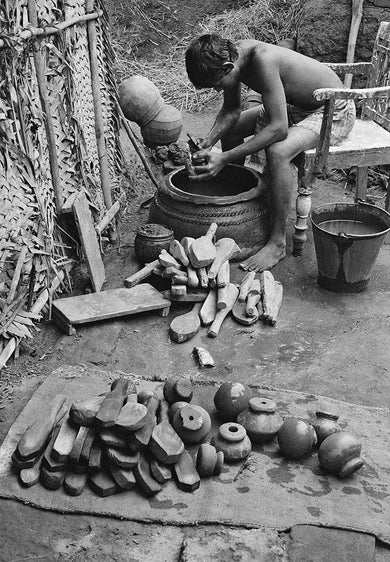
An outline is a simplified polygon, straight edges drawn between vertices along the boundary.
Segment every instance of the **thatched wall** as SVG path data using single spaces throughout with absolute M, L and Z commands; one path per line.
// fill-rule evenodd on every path
M 32 323 L 40 306 L 33 307 L 41 292 L 50 287 L 58 278 L 67 280 L 66 269 L 70 262 L 66 250 L 71 241 L 59 226 L 58 213 L 71 194 L 84 188 L 91 202 L 95 220 L 99 221 L 113 201 L 118 198 L 121 157 L 119 142 L 119 123 L 116 108 L 116 91 L 113 73 L 113 54 L 109 42 L 107 17 L 99 0 L 91 6 L 88 0 L 0 0 L 0 288 L 0 353 L 12 337 L 16 348 L 20 338 L 31 335 Z M 97 60 L 98 80 L 91 78 L 91 63 Z M 92 14 L 88 21 L 82 21 L 87 11 Z M 111 192 L 104 190 L 103 176 Z M 91 36 L 96 40 L 91 51 Z

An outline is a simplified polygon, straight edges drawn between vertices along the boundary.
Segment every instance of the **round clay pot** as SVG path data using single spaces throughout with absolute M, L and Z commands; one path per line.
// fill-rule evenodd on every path
M 141 263 L 148 263 L 156 260 L 163 249 L 168 251 L 170 244 L 174 239 L 174 233 L 170 228 L 160 224 L 145 224 L 139 228 L 136 234 L 134 242 L 134 251 L 137 258 Z
M 342 429 L 337 422 L 338 416 L 334 414 L 328 412 L 320 411 L 316 411 L 316 417 L 311 423 L 316 433 L 317 437 L 317 447 L 323 442 L 325 438 L 334 433 L 342 431 Z
M 207 443 L 203 443 L 199 448 L 197 453 L 196 460 L 196 468 L 200 477 L 208 477 L 213 475 L 217 464 L 217 451 L 213 445 Z
M 183 406 L 177 410 L 172 420 L 172 424 L 176 432 L 186 444 L 195 443 L 199 443 L 209 432 L 211 428 L 211 421 L 210 416 L 206 410 L 200 406 L 187 404 L 188 405 Z
M 241 425 L 233 422 L 229 422 L 219 426 L 218 433 L 213 436 L 210 442 L 217 450 L 223 452 L 225 461 L 228 462 L 237 462 L 247 457 L 251 451 L 251 442 L 247 434 L 245 428 Z
M 311 425 L 302 420 L 294 418 L 289 418 L 284 421 L 277 434 L 278 445 L 283 456 L 289 459 L 296 460 L 307 456 L 312 450 L 317 440 L 316 433 Z
M 126 118 L 137 123 L 140 127 L 144 127 L 156 117 L 164 105 L 164 101 L 156 85 L 146 77 L 139 75 L 134 75 L 124 80 L 118 85 L 118 91 L 119 103 Z
M 239 382 L 228 382 L 228 381 L 221 384 L 214 396 L 214 404 L 222 421 L 235 421 L 238 415 L 243 409 L 247 407 L 249 400 L 252 396 L 251 388 Z
M 241 424 L 246 430 L 249 437 L 252 442 L 261 443 L 269 442 L 273 439 L 283 423 L 283 418 L 276 412 L 277 406 L 275 402 L 266 398 L 254 397 L 249 400 L 248 407 L 243 410 L 237 417 L 237 423 Z
M 174 416 L 179 409 L 188 404 L 188 402 L 184 401 L 177 401 L 179 402 L 174 402 L 170 407 L 168 413 L 169 420 L 172 422 Z
M 361 445 L 355 436 L 348 432 L 340 431 L 329 436 L 321 443 L 318 453 L 318 457 L 320 465 L 325 471 L 336 474 L 340 479 L 345 478 L 351 475 L 358 470 L 364 465 L 364 461 L 360 457 L 361 449 Z
M 185 167 L 176 170 L 167 175 L 165 182 L 159 187 L 151 204 L 149 218 L 150 222 L 158 222 L 170 226 L 179 240 L 186 236 L 197 238 L 205 234 L 211 222 L 218 223 L 217 239 L 228 237 L 233 238 L 241 250 L 232 256 L 231 261 L 241 260 L 263 247 L 268 240 L 271 226 L 271 218 L 269 198 L 270 191 L 266 178 L 250 167 L 229 164 L 212 180 L 197 182 L 190 181 Z
M 167 145 L 177 141 L 181 132 L 183 122 L 181 112 L 173 106 L 166 104 L 164 104 L 156 116 L 144 126 L 141 129 L 141 134 L 146 145 L 152 148 L 161 145 Z
M 163 392 L 165 400 L 171 405 L 174 403 L 179 401 L 190 402 L 192 398 L 193 394 L 193 388 L 191 383 L 188 379 L 181 377 L 173 377 L 164 382 Z

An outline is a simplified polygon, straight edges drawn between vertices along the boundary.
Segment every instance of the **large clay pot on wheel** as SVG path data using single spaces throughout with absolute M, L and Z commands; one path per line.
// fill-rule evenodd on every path
M 185 236 L 196 238 L 205 234 L 212 221 L 219 225 L 215 238 L 229 237 L 234 239 L 242 251 L 232 259 L 241 260 L 252 254 L 265 245 L 269 237 L 271 222 L 269 202 L 269 190 L 265 177 L 250 167 L 229 164 L 212 180 L 200 182 L 191 181 L 184 167 L 167 174 L 165 182 L 157 191 L 151 205 L 149 221 L 166 225 L 173 229 L 175 236 L 179 240 Z

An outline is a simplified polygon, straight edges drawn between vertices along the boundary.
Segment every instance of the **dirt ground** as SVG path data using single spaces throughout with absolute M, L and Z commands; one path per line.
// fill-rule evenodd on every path
M 389 247 L 385 245 L 372 280 L 372 290 L 354 300 L 325 294 L 317 288 L 313 245 L 310 239 L 307 259 L 295 261 L 290 257 L 276 268 L 276 276 L 288 286 L 285 308 L 290 317 L 276 335 L 258 342 L 252 333 L 240 349 L 231 342 L 241 336 L 233 329 L 214 349 L 220 366 L 212 376 L 222 381 L 239 374 L 242 380 L 315 393 L 372 406 L 387 407 L 390 388 L 388 339 L 390 314 L 386 313 L 389 293 L 388 270 Z M 158 318 L 141 317 L 136 319 L 116 321 L 83 328 L 72 338 L 65 336 L 48 321 L 42 321 L 41 330 L 16 361 L 12 362 L 0 373 L 0 442 L 4 438 L 9 428 L 32 394 L 49 374 L 61 364 L 96 365 L 105 370 L 154 374 L 158 377 L 193 372 L 186 348 L 173 348 L 166 336 L 166 325 Z M 216 535 L 224 536 L 231 530 L 213 526 L 198 528 L 166 526 L 47 512 L 3 499 L 0 503 L 0 560 L 6 562 L 28 560 L 170 561 L 212 559 L 182 556 L 188 541 L 197 540 L 205 545 Z M 133 254 L 134 235 L 138 226 L 147 220 L 148 210 L 139 205 L 155 191 L 142 166 L 124 137 L 126 161 L 124 183 L 129 202 L 121 218 L 119 245 L 106 247 L 104 259 L 107 276 L 106 288 L 122 287 L 123 279 L 139 268 Z M 233 4 L 221 0 L 183 3 L 178 0 L 145 2 L 150 14 L 158 16 L 158 10 L 164 10 L 164 29 L 176 33 L 184 27 L 188 31 L 200 14 L 215 13 Z M 352 194 L 342 173 L 331 180 L 319 182 L 316 201 L 352 200 Z M 124 2 L 109 0 L 107 6 L 115 25 L 115 33 L 124 37 L 136 23 L 127 18 Z M 185 113 L 184 122 L 189 131 L 200 135 L 211 121 L 217 108 L 209 107 L 200 114 Z M 274 546 L 263 560 L 287 560 L 288 532 L 268 537 Z M 226 535 L 226 549 L 212 557 L 219 561 L 256 560 L 254 552 L 245 555 L 234 549 Z M 141 39 L 137 48 L 138 55 L 154 56 L 154 44 Z M 390 551 L 377 544 L 376 562 L 390 560 Z M 369 194 L 372 201 L 383 205 L 384 191 L 374 187 Z M 294 216 L 292 207 L 289 225 L 291 233 Z

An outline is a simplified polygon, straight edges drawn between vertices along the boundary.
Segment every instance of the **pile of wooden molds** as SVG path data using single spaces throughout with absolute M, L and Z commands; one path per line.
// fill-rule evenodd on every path
M 57 395 L 43 415 L 39 414 L 23 434 L 12 456 L 12 462 L 22 486 L 31 487 L 39 482 L 47 489 L 56 490 L 62 487 L 67 494 L 74 496 L 80 495 L 87 484 L 97 494 L 104 497 L 126 490 L 137 489 L 147 496 L 152 496 L 162 489 L 163 484 L 174 477 L 180 489 L 191 493 L 200 486 L 200 477 L 221 473 L 224 461 L 223 452 L 217 453 L 210 444 L 201 444 L 195 459 L 184 446 L 188 443 L 200 443 L 211 429 L 210 417 L 204 408 L 189 403 L 193 395 L 192 385 L 187 379 L 173 378 L 165 382 L 163 389 L 164 396 L 159 398 L 155 392 L 142 390 L 137 393 L 135 385 L 122 377 L 113 382 L 108 393 L 73 403 L 70 408 L 65 407 L 66 396 Z M 187 406 L 188 412 L 180 416 L 181 438 L 170 423 L 179 407 L 185 412 L 183 405 Z
M 190 338 L 199 330 L 200 324 L 208 327 L 208 337 L 217 337 L 223 322 L 230 312 L 236 321 L 245 325 L 251 325 L 260 319 L 272 325 L 276 324 L 282 301 L 283 287 L 280 282 L 275 280 L 270 271 L 264 271 L 257 276 L 256 272 L 248 272 L 243 278 L 239 286 L 230 282 L 230 265 L 229 261 L 239 249 L 233 238 L 222 238 L 214 244 L 213 239 L 217 229 L 217 224 L 212 222 L 205 236 L 195 239 L 186 236 L 181 241 L 173 240 L 168 251 L 164 250 L 160 253 L 152 272 L 160 276 L 171 279 L 171 287 L 165 296 L 171 300 L 184 301 L 201 301 L 200 305 L 195 304 L 192 315 L 184 315 L 181 320 L 176 320 L 175 324 L 179 324 L 179 331 L 174 325 L 170 332 L 173 340 L 180 343 Z M 200 321 L 199 326 L 195 316 L 197 315 Z

